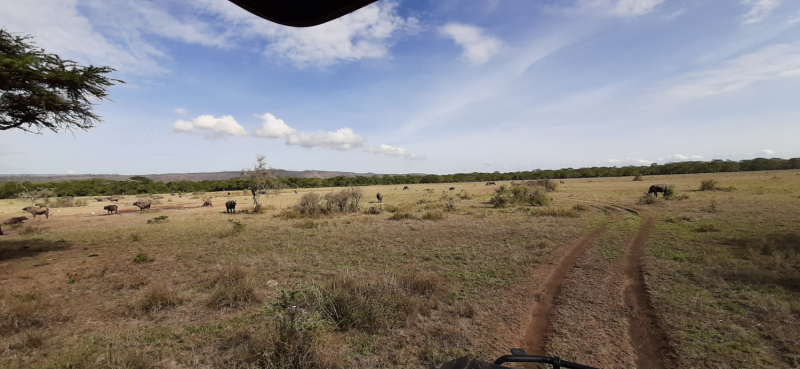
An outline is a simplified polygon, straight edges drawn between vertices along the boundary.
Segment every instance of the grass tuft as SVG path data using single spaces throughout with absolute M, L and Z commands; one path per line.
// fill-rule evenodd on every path
M 255 293 L 253 281 L 248 276 L 246 271 L 236 266 L 227 266 L 220 272 L 209 286 L 213 290 L 207 304 L 209 308 L 235 307 L 244 305 L 259 301 Z

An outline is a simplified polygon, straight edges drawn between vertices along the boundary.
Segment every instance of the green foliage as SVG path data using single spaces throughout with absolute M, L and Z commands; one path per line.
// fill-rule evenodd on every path
M 31 36 L 16 36 L 0 28 L 0 130 L 19 129 L 31 132 L 41 132 L 42 128 L 56 132 L 63 130 L 68 131 L 76 128 L 85 130 L 93 127 L 102 120 L 93 110 L 93 101 L 108 100 L 107 89 L 115 84 L 125 82 L 105 76 L 115 69 L 108 67 L 82 66 L 73 61 L 61 59 L 58 55 L 45 53 L 43 49 L 36 47 L 31 40 Z
M 619 168 L 613 167 L 598 167 L 574 169 L 544 170 L 503 173 L 463 173 L 448 175 L 409 175 L 360 177 L 304 178 L 289 177 L 276 179 L 281 181 L 280 186 L 294 188 L 340 187 L 455 182 L 477 182 L 510 180 L 517 181 L 541 180 L 551 178 L 576 178 L 621 177 L 625 176 L 733 172 L 744 171 L 800 169 L 800 158 L 784 159 L 768 159 L 758 158 L 753 160 L 731 161 L 714 160 L 709 162 L 684 162 L 636 167 L 632 166 Z M 167 193 L 184 193 L 222 191 L 241 191 L 247 188 L 247 181 L 243 177 L 224 180 L 200 181 L 175 181 L 169 182 L 129 180 L 125 181 L 94 179 L 38 183 L 20 182 L 28 188 L 50 188 L 59 196 L 101 196 Z M 20 191 L 17 183 L 13 182 L 0 183 L 0 198 L 15 198 Z M 549 181 L 554 185 L 558 181 Z
M 158 224 L 168 222 L 168 216 L 163 215 L 154 218 L 147 221 L 147 224 Z
M 142 263 L 146 262 L 150 260 L 145 252 L 141 249 L 139 249 L 139 253 L 133 258 L 134 263 Z
M 497 208 L 502 208 L 514 204 L 525 204 L 537 206 L 543 206 L 549 204 L 552 199 L 546 194 L 548 182 L 541 182 L 541 185 L 536 182 L 540 181 L 529 181 L 522 184 L 515 185 L 510 187 L 503 185 L 498 187 L 495 191 L 495 195 L 490 199 L 490 203 Z
M 235 234 L 244 230 L 246 226 L 246 224 L 244 224 L 239 221 L 232 219 L 228 219 L 228 222 L 232 224 L 232 230 Z
M 706 179 L 701 182 L 700 191 L 707 191 L 716 190 L 718 182 L 716 180 L 710 179 Z

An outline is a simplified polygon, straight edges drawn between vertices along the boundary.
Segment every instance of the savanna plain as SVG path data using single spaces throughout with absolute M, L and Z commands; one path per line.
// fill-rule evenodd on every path
M 163 195 L 145 212 L 131 205 L 141 199 L 131 194 L 119 199 L 119 214 L 108 214 L 102 208 L 112 203 L 89 198 L 87 206 L 51 208 L 49 219 L 22 211 L 30 203 L 20 200 L 0 200 L 0 221 L 26 215 L 23 224 L 3 225 L 0 240 L 0 368 L 432 368 L 465 354 L 490 361 L 516 347 L 602 368 L 800 368 L 800 170 L 761 172 L 555 180 L 537 201 L 505 201 L 538 185 L 521 183 L 459 183 L 361 187 L 362 197 L 355 212 L 303 212 L 303 199 L 316 201 L 342 188 L 298 189 L 264 197 L 262 211 L 253 213 L 251 197 L 241 191 Z M 643 194 L 655 183 L 673 186 L 667 199 Z M 227 213 L 224 202 L 237 200 L 237 213 Z M 209 198 L 214 206 L 200 207 Z

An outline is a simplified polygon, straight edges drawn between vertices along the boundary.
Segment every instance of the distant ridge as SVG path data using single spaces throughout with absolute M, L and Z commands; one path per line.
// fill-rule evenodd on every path
M 63 175 L 59 174 L 47 175 L 4 175 L 0 174 L 0 183 L 7 182 L 23 181 L 38 182 L 58 182 L 74 180 L 98 179 L 115 180 L 123 181 L 137 175 L 101 174 L 77 174 Z M 194 173 L 177 173 L 141 175 L 141 177 L 145 177 L 154 181 L 168 182 L 173 181 L 189 181 L 224 180 L 241 177 L 241 171 L 224 171 L 222 172 Z M 339 176 L 350 177 L 367 177 L 380 176 L 383 174 L 369 173 L 362 173 L 314 170 L 296 171 L 282 170 L 278 169 L 277 174 L 281 177 L 316 178 L 326 179 Z

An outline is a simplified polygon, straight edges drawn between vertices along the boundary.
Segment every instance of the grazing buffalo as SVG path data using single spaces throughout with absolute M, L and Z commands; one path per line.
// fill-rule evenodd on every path
M 108 214 L 118 213 L 118 206 L 116 205 L 109 205 L 104 207 L 104 210 L 108 211 Z
M 29 218 L 22 216 L 20 217 L 14 217 L 3 222 L 3 224 L 7 225 L 22 224 L 23 222 L 24 221 L 29 219 Z
M 657 198 L 659 192 L 663 193 L 665 196 L 668 189 L 668 185 L 651 185 L 648 191 L 648 194 L 654 194 Z
M 149 202 L 136 201 L 138 202 L 134 202 L 132 205 L 136 206 L 140 208 L 140 211 L 144 211 L 146 209 L 150 209 L 151 207 L 151 203 Z
M 383 196 L 381 193 L 377 193 L 377 196 L 376 196 L 379 203 L 382 203 L 383 197 Z
M 225 202 L 225 204 L 227 213 L 235 213 L 236 201 L 232 200 Z
M 202 206 L 200 207 L 213 207 L 212 200 L 208 199 L 210 200 L 205 200 Z
M 403 189 L 404 190 L 409 190 L 409 187 L 408 186 L 404 186 Z
M 488 181 L 490 182 L 486 182 L 486 186 L 493 186 L 497 184 L 493 181 Z
M 449 190 L 455 190 L 455 187 L 449 187 Z
M 48 220 L 49 218 L 49 209 L 47 208 L 27 207 L 22 210 L 27 211 L 33 215 L 34 219 L 37 215 L 41 215 L 44 214 Z

